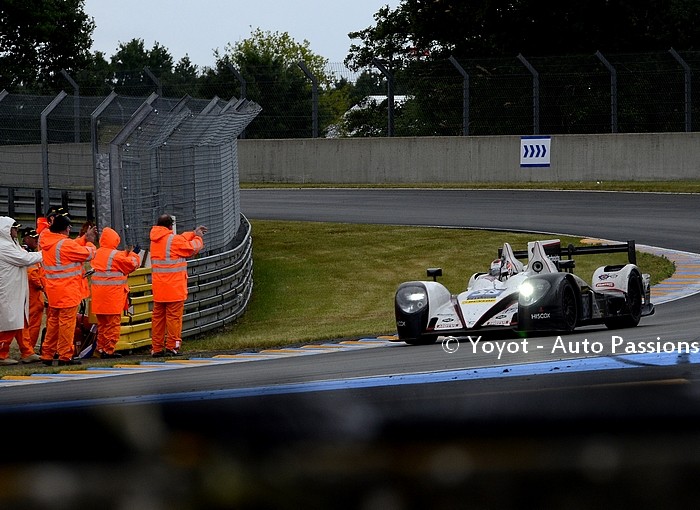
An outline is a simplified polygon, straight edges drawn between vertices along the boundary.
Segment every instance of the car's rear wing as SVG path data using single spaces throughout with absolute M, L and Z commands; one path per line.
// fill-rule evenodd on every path
M 574 256 L 582 255 L 601 254 L 625 252 L 627 253 L 629 263 L 636 264 L 636 245 L 634 240 L 630 240 L 624 243 L 603 244 L 595 245 L 575 246 L 571 244 L 563 248 L 558 240 L 542 241 L 546 254 L 557 263 L 565 259 L 572 260 Z M 513 253 L 517 259 L 529 259 L 529 250 L 514 250 Z M 499 259 L 502 254 L 502 248 L 499 248 L 498 253 Z

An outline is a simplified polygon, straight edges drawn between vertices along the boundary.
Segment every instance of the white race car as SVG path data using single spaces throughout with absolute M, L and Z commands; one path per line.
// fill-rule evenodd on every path
M 650 301 L 650 275 L 641 273 L 636 264 L 635 242 L 630 240 L 626 243 L 588 246 L 569 246 L 563 250 L 559 239 L 528 242 L 527 251 L 515 252 L 507 242 L 499 251 L 499 256 L 491 265 L 489 272 L 472 274 L 465 291 L 454 295 L 436 279 L 442 275 L 442 268 L 427 269 L 427 275 L 433 281 L 412 281 L 401 283 L 395 295 L 395 315 L 399 339 L 409 344 L 425 344 L 434 342 L 440 336 L 466 336 L 485 331 L 509 329 L 526 332 L 542 331 L 569 332 L 581 325 L 604 324 L 611 329 L 637 326 L 642 316 L 654 314 L 654 306 Z M 572 272 L 575 266 L 574 255 L 627 252 L 629 263 L 599 267 L 594 273 L 590 284 Z M 520 259 L 527 259 L 526 266 Z

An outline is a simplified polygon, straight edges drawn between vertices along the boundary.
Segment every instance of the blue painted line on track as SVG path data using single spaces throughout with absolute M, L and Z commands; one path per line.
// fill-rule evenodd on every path
M 589 358 L 569 359 L 554 361 L 423 373 L 403 374 L 309 382 L 303 383 L 272 385 L 233 389 L 150 395 L 69 401 L 57 403 L 33 403 L 4 406 L 0 409 L 0 413 L 18 411 L 39 411 L 47 409 L 70 409 L 116 405 L 156 404 L 295 394 L 326 391 L 374 388 L 406 385 L 444 383 L 460 381 L 493 379 L 540 375 L 558 373 L 577 373 L 595 371 L 629 369 L 644 367 L 657 367 L 700 363 L 700 354 L 679 354 L 675 352 L 667 353 L 652 353 Z

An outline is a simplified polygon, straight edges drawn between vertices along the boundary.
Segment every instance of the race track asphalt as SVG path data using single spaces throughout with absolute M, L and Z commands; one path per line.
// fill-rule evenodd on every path
M 23 454 L 1 461 L 6 477 L 0 501 L 5 508 L 42 508 L 60 489 L 61 503 L 66 507 L 139 508 L 521 508 L 661 508 L 695 506 L 694 481 L 700 473 L 700 354 L 684 356 L 674 352 L 639 355 L 611 352 L 611 331 L 590 327 L 565 338 L 578 346 L 600 343 L 604 353 L 554 353 L 557 337 L 532 337 L 531 352 L 506 352 L 500 357 L 465 344 L 450 354 L 438 344 L 413 348 L 383 337 L 342 344 L 326 344 L 239 357 L 151 364 L 119 371 L 56 376 L 54 381 L 0 385 L 0 418 L 5 430 L 16 430 L 30 438 L 46 438 L 49 431 L 59 438 L 52 445 L 44 441 L 22 445 Z M 667 195 L 447 190 L 243 190 L 242 209 L 248 218 L 434 225 L 561 233 L 616 240 L 634 239 L 645 249 L 664 248 L 680 267 L 674 277 L 653 289 L 659 308 L 637 328 L 616 332 L 626 341 L 638 344 L 659 341 L 698 341 L 697 271 L 700 242 L 695 234 L 700 198 L 690 195 Z

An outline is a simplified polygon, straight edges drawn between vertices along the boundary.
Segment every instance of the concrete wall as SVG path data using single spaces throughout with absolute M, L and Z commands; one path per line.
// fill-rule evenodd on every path
M 248 183 L 382 183 L 509 182 L 627 180 L 671 180 L 700 178 L 700 133 L 647 133 L 643 134 L 557 135 L 551 137 L 549 167 L 520 168 L 520 136 L 321 139 L 238 140 L 240 181 Z
M 240 183 L 371 183 L 439 183 L 502 182 L 666 180 L 700 179 L 700 133 L 647 133 L 642 134 L 558 135 L 550 137 L 550 167 L 521 168 L 520 163 L 521 138 L 517 136 L 329 139 L 238 140 Z M 33 188 L 42 186 L 40 146 L 26 147 L 0 146 L 0 186 Z M 92 182 L 90 144 L 66 144 L 64 151 L 52 145 L 49 171 L 52 188 L 71 188 L 81 181 Z
M 50 187 L 64 189 L 92 189 L 94 180 L 93 164 L 91 154 L 91 147 L 89 143 L 68 143 L 64 144 L 48 144 L 48 161 Z M 42 189 L 43 185 L 42 160 L 41 145 L 0 145 L 0 186 L 7 187 Z

